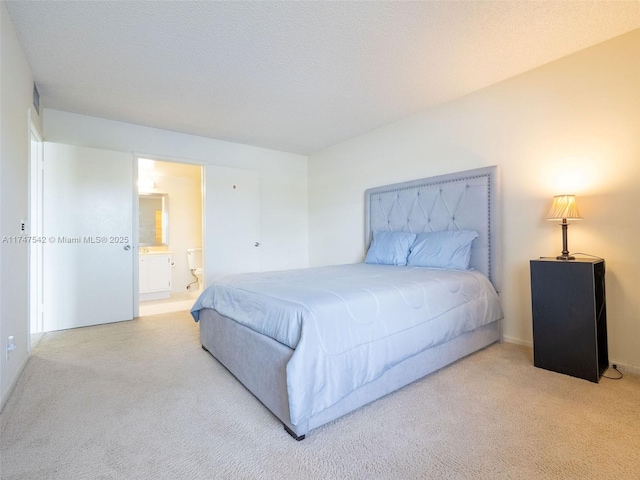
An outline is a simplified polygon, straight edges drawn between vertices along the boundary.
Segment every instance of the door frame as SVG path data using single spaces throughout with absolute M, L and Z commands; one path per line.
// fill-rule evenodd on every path
M 33 110 L 28 108 L 28 128 L 29 136 L 28 153 L 29 157 L 28 178 L 28 218 L 26 235 L 38 238 L 43 236 L 43 218 L 44 212 L 43 197 L 44 180 L 43 173 L 44 151 L 44 138 L 33 117 Z M 41 338 L 44 330 L 43 305 L 43 244 L 38 242 L 29 242 L 28 257 L 28 276 L 29 280 L 28 301 L 28 340 L 27 345 L 29 354 Z M 37 145 L 37 152 L 32 151 L 34 140 Z M 32 342 L 33 335 L 40 335 Z
M 134 319 L 139 317 L 139 208 L 138 195 L 139 191 L 138 184 L 138 166 L 140 156 L 134 153 L 133 156 L 133 172 L 132 176 L 133 180 L 132 191 L 133 219 L 132 244 L 133 253 L 132 258 L 133 266 L 132 270 L 133 278 L 133 317 Z

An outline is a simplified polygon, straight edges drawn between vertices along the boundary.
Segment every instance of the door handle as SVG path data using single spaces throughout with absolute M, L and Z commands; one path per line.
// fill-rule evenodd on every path
M 131 245 L 126 245 L 123 247 L 125 251 L 129 251 L 131 247 L 129 246 Z

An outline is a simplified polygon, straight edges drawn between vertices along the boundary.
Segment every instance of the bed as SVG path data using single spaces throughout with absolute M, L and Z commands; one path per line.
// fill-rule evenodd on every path
M 501 339 L 501 311 L 498 299 L 501 279 L 500 212 L 499 171 L 495 166 L 369 189 L 365 193 L 365 243 L 368 250 L 376 234 L 374 245 L 387 232 L 414 239 L 416 233 L 473 231 L 478 234 L 468 248 L 469 270 L 380 264 L 373 262 L 349 265 L 320 267 L 295 271 L 237 275 L 212 284 L 201 294 L 191 311 L 199 325 L 202 347 L 220 362 L 282 422 L 286 431 L 298 440 L 303 439 L 308 432 Z

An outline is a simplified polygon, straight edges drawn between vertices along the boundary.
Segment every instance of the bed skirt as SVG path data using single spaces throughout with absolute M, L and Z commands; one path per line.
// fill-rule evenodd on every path
M 303 437 L 311 430 L 327 423 L 460 359 L 501 339 L 501 321 L 497 321 L 461 335 L 409 358 L 389 369 L 379 378 L 357 389 L 337 403 L 313 416 L 305 424 L 291 425 L 290 420 L 286 373 L 286 366 L 294 350 L 266 336 L 256 332 L 210 309 L 203 309 L 199 319 L 201 344 L 274 414 L 296 437 Z

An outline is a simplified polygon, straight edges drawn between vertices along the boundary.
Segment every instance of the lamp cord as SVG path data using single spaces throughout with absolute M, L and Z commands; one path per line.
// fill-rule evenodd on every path
M 604 258 L 590 254 L 581 252 L 572 252 L 573 255 L 582 255 L 595 258 L 602 260 L 604 260 Z
M 615 380 L 619 380 L 623 378 L 623 373 L 619 370 L 618 369 L 616 365 L 611 365 L 613 366 L 609 368 L 611 368 L 621 375 L 618 377 L 611 377 L 604 375 L 601 376 L 604 378 Z

